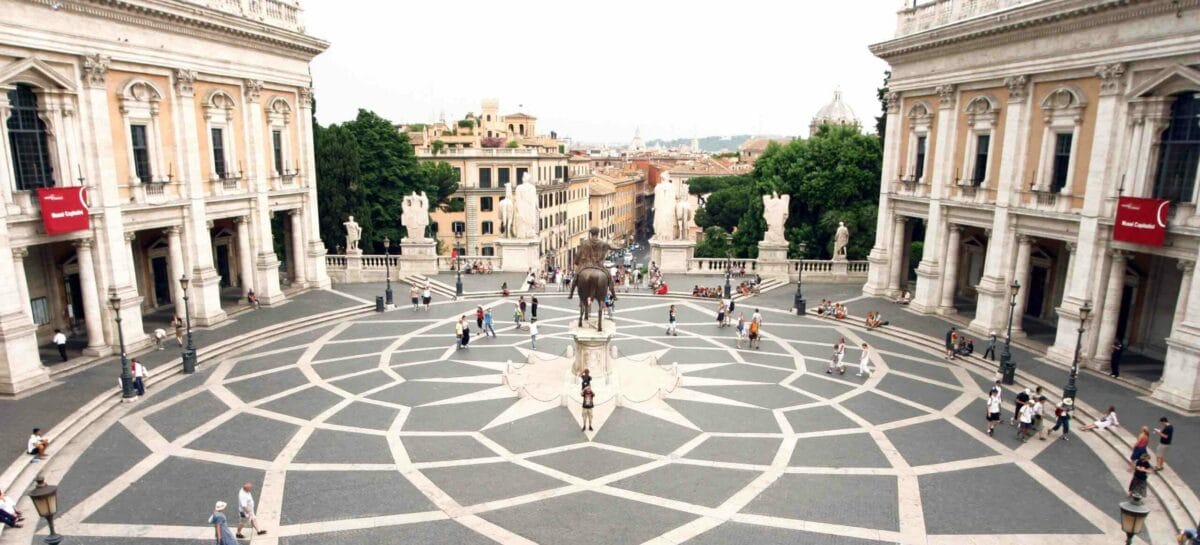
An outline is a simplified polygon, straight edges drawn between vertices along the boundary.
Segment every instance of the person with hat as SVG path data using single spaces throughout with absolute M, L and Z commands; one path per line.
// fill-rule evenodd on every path
M 217 545 L 239 545 L 239 544 L 233 532 L 229 527 L 225 514 L 223 512 L 227 505 L 225 501 L 217 501 L 215 505 L 213 513 L 207 521 L 214 526 L 216 542 Z
M 1064 398 L 1055 409 L 1056 424 L 1049 430 L 1052 433 L 1062 428 L 1061 437 L 1062 440 L 1067 440 L 1070 428 L 1071 412 L 1073 409 L 1073 398 Z

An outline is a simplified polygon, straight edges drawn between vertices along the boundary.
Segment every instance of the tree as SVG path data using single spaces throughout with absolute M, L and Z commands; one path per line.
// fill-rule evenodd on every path
M 432 155 L 436 156 L 446 147 L 446 143 L 442 140 L 438 139 L 432 142 L 431 147 Z
M 317 195 L 321 238 L 331 250 L 337 246 L 344 244 L 344 229 L 342 224 L 347 216 L 355 214 L 358 207 L 360 194 L 356 190 L 360 172 L 359 151 L 351 135 L 343 127 L 336 125 L 324 128 L 314 123 L 314 148 L 317 177 Z
M 450 164 L 443 161 L 426 161 L 419 163 L 418 191 L 425 191 L 430 199 L 431 207 L 437 204 L 446 202 L 449 197 L 458 190 L 458 175 Z
M 883 86 L 877 89 L 877 97 L 880 102 L 881 110 L 880 115 L 876 117 L 876 133 L 878 136 L 882 147 L 886 135 L 887 115 L 887 95 L 890 93 L 889 86 L 891 71 L 885 71 Z
M 724 258 L 728 256 L 732 248 L 730 235 L 722 228 L 713 226 L 704 230 L 702 239 L 697 245 L 694 252 L 696 257 L 719 258 Z
M 511 149 L 515 149 L 520 147 L 520 145 L 516 140 L 512 140 L 507 143 L 505 147 Z

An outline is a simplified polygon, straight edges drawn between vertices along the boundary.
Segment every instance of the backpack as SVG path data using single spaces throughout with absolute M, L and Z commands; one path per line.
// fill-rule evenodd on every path
M 758 322 L 751 321 L 750 326 L 750 330 L 749 328 L 750 333 L 757 334 L 759 331 L 759 326 Z

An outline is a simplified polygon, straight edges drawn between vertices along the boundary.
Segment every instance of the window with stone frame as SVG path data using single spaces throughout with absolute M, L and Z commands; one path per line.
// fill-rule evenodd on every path
M 131 175 L 130 183 L 150 183 L 155 181 L 154 174 L 167 172 L 160 137 L 161 133 L 159 105 L 164 95 L 154 84 L 147 80 L 135 78 L 126 83 L 120 91 L 120 110 L 128 137 L 126 144 L 126 154 Z
M 273 169 L 275 176 L 282 177 L 289 174 L 288 163 L 293 163 L 290 146 L 290 134 L 292 117 L 292 107 L 284 97 L 276 96 L 269 101 L 266 110 L 268 129 L 271 140 L 272 149 Z
M 932 111 L 926 102 L 918 101 L 908 110 L 909 128 L 909 143 L 907 155 L 905 172 L 901 177 L 923 183 L 927 170 L 927 163 L 929 139 L 933 118 Z
M 1054 193 L 1060 193 L 1067 185 L 1070 172 L 1071 158 L 1074 138 L 1072 133 L 1055 133 L 1055 135 L 1050 191 Z
M 1072 86 L 1065 86 L 1052 90 L 1041 102 L 1044 126 L 1042 142 L 1036 178 L 1032 189 L 1036 191 L 1046 191 L 1068 195 L 1073 193 L 1072 181 L 1078 160 L 1076 156 L 1086 102 L 1083 93 Z
M 478 177 L 479 188 L 487 189 L 492 187 L 492 169 L 489 167 L 479 167 L 478 172 L 479 176 Z
M 237 103 L 229 94 L 222 90 L 215 90 L 206 97 L 204 104 L 204 115 L 211 140 L 212 168 L 211 179 L 239 178 L 242 174 L 239 166 L 235 172 L 234 167 L 239 164 L 235 142 L 234 133 L 235 107 Z
M 7 129 L 16 189 L 21 191 L 55 186 L 51 149 L 48 142 L 48 130 L 38 111 L 38 98 L 31 86 L 24 84 L 16 84 L 14 89 L 8 92 L 7 97 L 10 107 L 10 113 L 7 123 Z
M 998 100 L 993 96 L 985 94 L 972 98 L 965 107 L 967 136 L 966 147 L 961 167 L 964 174 L 964 182 L 976 187 L 987 186 L 989 170 L 988 158 L 992 155 L 994 142 L 992 134 L 997 122 L 1000 109 Z
M 150 161 L 150 154 L 147 139 L 147 127 L 143 124 L 134 124 L 129 126 L 134 170 L 135 175 L 141 183 L 150 183 L 154 180 Z
M 488 235 L 493 233 L 494 227 L 494 223 L 491 221 L 483 221 L 481 224 L 481 234 Z
M 224 128 L 211 128 L 210 133 L 214 173 L 217 178 L 224 179 L 228 177 L 228 166 L 226 161 Z
M 1187 92 L 1175 96 L 1170 109 L 1170 120 L 1166 129 L 1162 132 L 1159 144 L 1157 167 L 1154 182 L 1153 196 L 1178 202 L 1191 202 L 1194 198 L 1200 164 L 1200 93 Z
M 480 210 L 484 212 L 488 212 L 493 211 L 494 207 L 493 197 L 485 196 L 480 198 Z

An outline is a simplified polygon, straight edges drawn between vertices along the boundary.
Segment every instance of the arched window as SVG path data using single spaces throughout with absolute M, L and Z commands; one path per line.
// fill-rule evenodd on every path
M 1155 197 L 1180 202 L 1190 202 L 1193 198 L 1200 158 L 1200 101 L 1195 93 L 1190 92 L 1176 96 L 1171 108 L 1169 125 L 1162 135 L 1160 145 L 1154 192 Z
M 45 123 L 38 115 L 38 98 L 28 84 L 18 84 L 8 94 L 8 100 L 11 106 L 11 114 L 7 123 L 16 187 L 19 191 L 54 186 L 51 152 L 48 143 L 48 131 Z

